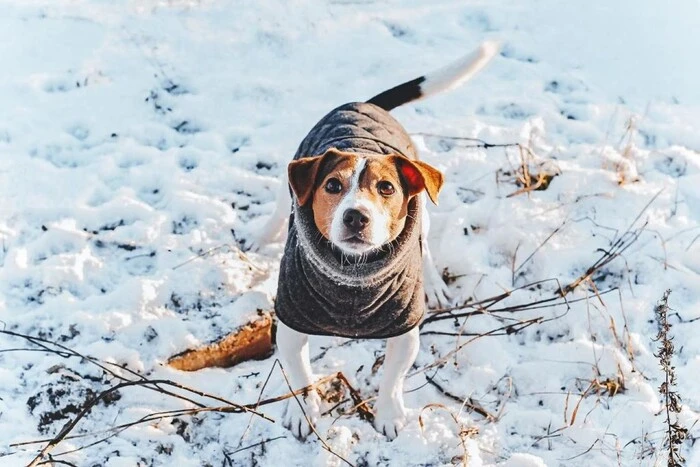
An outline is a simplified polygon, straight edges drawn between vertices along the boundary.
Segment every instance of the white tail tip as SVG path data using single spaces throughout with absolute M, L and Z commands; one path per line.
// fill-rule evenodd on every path
M 485 41 L 474 51 L 470 54 L 436 71 L 425 76 L 425 81 L 420 85 L 422 97 L 453 89 L 465 83 L 483 69 L 500 50 L 500 42 L 494 41 Z

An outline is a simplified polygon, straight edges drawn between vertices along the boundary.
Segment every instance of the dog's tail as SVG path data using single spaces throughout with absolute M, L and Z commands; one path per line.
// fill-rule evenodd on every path
M 470 54 L 445 67 L 428 74 L 404 83 L 383 92 L 371 98 L 367 102 L 378 106 L 388 111 L 405 104 L 441 92 L 456 88 L 475 76 L 499 51 L 499 43 L 487 41 L 481 44 L 479 48 Z

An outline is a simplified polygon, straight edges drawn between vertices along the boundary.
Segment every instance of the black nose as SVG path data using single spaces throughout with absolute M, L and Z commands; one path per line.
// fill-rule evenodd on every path
M 343 217 L 343 221 L 346 227 L 350 230 L 354 232 L 359 232 L 365 228 L 369 224 L 370 219 L 367 214 L 357 209 L 349 209 L 345 211 Z

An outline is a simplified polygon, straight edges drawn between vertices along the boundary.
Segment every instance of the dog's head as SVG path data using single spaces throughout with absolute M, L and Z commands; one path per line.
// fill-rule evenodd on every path
M 380 155 L 342 152 L 331 148 L 323 155 L 299 159 L 291 162 L 288 167 L 289 182 L 300 207 L 311 202 L 315 224 L 322 235 L 345 253 L 354 254 L 366 253 L 394 240 L 404 228 L 410 199 L 425 190 L 432 201 L 437 204 L 437 197 L 443 182 L 443 176 L 437 169 L 423 162 L 409 159 L 401 155 Z

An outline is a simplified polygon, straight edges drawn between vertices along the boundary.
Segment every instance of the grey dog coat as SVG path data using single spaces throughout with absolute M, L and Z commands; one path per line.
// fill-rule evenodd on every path
M 405 227 L 396 239 L 359 263 L 343 258 L 339 251 L 321 235 L 314 222 L 311 202 L 301 207 L 294 199 L 288 229 L 288 236 L 280 267 L 277 298 L 275 304 L 276 316 L 290 328 L 307 334 L 367 338 L 386 338 L 400 335 L 414 328 L 421 320 L 425 310 L 420 239 L 421 221 L 421 196 L 414 196 L 409 203 Z M 300 144 L 294 159 L 324 154 L 330 147 L 347 152 L 378 154 L 400 154 L 416 160 L 416 151 L 407 133 L 389 113 L 376 105 L 368 103 L 350 103 L 336 108 L 319 121 Z

